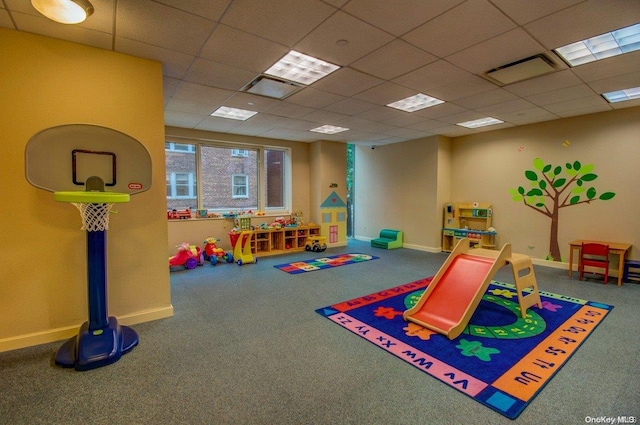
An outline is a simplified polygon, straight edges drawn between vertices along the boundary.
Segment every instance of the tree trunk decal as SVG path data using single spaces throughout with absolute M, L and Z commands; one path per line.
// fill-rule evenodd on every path
M 530 183 L 531 189 L 527 190 L 522 185 L 515 189 L 509 189 L 512 199 L 517 202 L 522 202 L 527 207 L 550 218 L 551 222 L 549 245 L 549 259 L 556 261 L 561 261 L 560 249 L 558 240 L 559 222 L 559 210 L 566 207 L 573 206 L 598 200 L 606 201 L 612 199 L 616 194 L 612 192 L 605 192 L 599 195 L 594 187 L 588 185 L 599 177 L 591 171 L 596 167 L 592 164 L 582 165 L 578 160 L 571 163 L 566 163 L 564 167 L 547 164 L 540 158 L 536 158 L 533 162 L 534 170 L 525 170 L 525 177 Z

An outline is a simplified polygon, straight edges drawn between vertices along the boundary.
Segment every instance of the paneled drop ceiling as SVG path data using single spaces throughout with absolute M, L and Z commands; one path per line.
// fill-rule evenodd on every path
M 297 141 L 331 140 L 370 145 L 388 144 L 435 135 L 457 136 L 640 105 L 640 99 L 609 105 L 601 93 L 640 86 L 640 50 L 571 68 L 552 51 L 557 47 L 610 31 L 640 23 L 640 0 L 434 0 L 91 0 L 96 11 L 86 22 L 75 26 L 53 23 L 37 13 L 28 0 L 0 0 L 0 27 L 39 34 L 162 62 L 164 77 L 165 124 L 169 126 Z M 292 49 L 340 66 L 339 70 L 281 100 L 240 91 Z M 552 71 L 538 77 L 503 85 L 481 76 L 487 72 L 541 53 L 552 62 Z M 390 103 L 420 93 L 444 100 L 442 104 L 410 113 L 384 106 Z M 209 116 L 221 105 L 259 112 L 245 122 Z M 486 117 L 497 118 L 505 123 L 470 130 L 455 124 Z M 308 130 L 324 125 L 332 125 L 350 129 L 333 135 L 322 135 Z

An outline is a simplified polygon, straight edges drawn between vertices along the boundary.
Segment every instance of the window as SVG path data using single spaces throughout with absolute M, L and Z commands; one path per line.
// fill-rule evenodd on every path
M 232 149 L 231 151 L 231 155 L 235 157 L 247 157 L 248 155 L 248 150 L 244 149 Z
M 165 144 L 165 148 L 167 151 L 178 152 L 188 152 L 195 153 L 195 145 L 189 144 L 182 144 L 178 143 L 166 142 Z
M 232 198 L 247 198 L 249 191 L 249 180 L 247 175 L 239 175 L 237 174 L 232 176 Z
M 166 157 L 167 192 L 167 208 L 172 209 L 192 208 L 224 213 L 250 210 L 276 214 L 285 214 L 291 210 L 290 199 L 291 184 L 290 167 L 290 150 L 285 148 L 258 146 L 249 148 L 235 146 L 221 142 L 185 142 L 167 141 L 165 145 Z

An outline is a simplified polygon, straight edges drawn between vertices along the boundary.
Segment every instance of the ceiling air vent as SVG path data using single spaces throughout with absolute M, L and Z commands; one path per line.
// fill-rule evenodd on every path
M 529 79 L 556 71 L 557 65 L 544 54 L 540 54 L 511 63 L 491 70 L 481 75 L 490 81 L 502 86 Z
M 242 91 L 258 95 L 279 99 L 283 99 L 302 89 L 305 86 L 282 79 L 275 78 L 270 76 L 260 75 L 250 83 L 242 89 Z

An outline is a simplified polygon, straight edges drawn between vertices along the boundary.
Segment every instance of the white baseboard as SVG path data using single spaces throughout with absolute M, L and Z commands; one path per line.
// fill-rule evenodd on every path
M 8 351 L 67 339 L 77 335 L 79 329 L 81 324 L 59 328 L 12 337 L 0 339 L 0 352 Z M 173 316 L 174 312 L 173 305 L 168 307 L 150 310 L 127 315 L 118 316 L 118 323 L 125 325 L 131 325 L 156 320 Z

